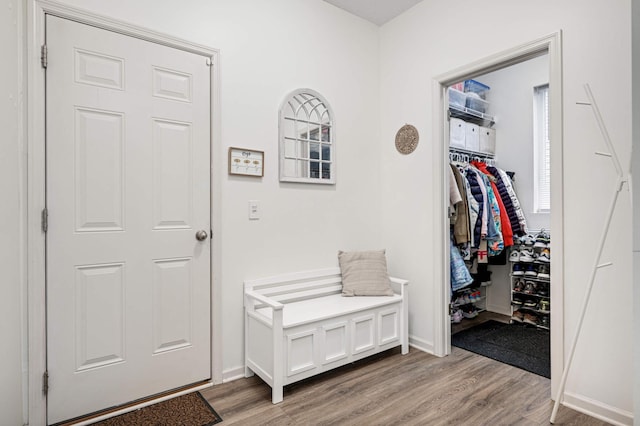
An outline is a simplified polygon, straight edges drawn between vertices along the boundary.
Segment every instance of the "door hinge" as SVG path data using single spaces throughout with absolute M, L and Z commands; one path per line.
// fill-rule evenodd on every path
M 213 62 L 211 58 L 206 58 L 206 65 L 210 67 L 213 65 Z
M 41 220 L 42 231 L 46 233 L 48 230 L 48 209 L 46 208 L 42 209 Z
M 43 374 L 43 387 L 42 389 L 44 394 L 46 395 L 48 394 L 49 386 L 49 378 L 48 371 L 45 371 Z
M 42 67 L 46 69 L 48 64 L 48 49 L 46 44 L 43 44 L 41 47 L 41 63 Z

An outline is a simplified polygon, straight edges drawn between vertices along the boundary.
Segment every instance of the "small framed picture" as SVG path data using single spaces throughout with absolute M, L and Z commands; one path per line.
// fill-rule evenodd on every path
M 229 149 L 229 174 L 234 175 L 240 175 L 260 177 L 264 176 L 264 152 L 255 150 L 231 147 Z

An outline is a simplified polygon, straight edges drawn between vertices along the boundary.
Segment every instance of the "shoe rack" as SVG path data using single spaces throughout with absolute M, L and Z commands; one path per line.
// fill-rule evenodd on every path
M 536 237 L 528 235 L 520 239 L 518 243 L 511 248 L 509 259 L 511 266 L 511 322 L 528 324 L 546 330 L 550 330 L 551 299 L 550 295 L 551 285 L 550 276 L 551 266 L 550 237 L 542 230 Z

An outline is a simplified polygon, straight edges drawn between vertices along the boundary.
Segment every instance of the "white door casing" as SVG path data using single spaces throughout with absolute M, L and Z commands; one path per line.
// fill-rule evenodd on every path
M 48 67 L 46 72 L 47 198 L 49 225 L 47 236 L 47 367 L 49 372 L 48 423 L 54 423 L 211 378 L 210 239 L 199 241 L 194 237 L 198 230 L 210 231 L 210 80 L 206 57 L 52 16 L 47 16 Z
M 438 356 L 447 356 L 451 350 L 449 314 L 448 310 L 450 298 L 449 255 L 449 230 L 447 214 L 448 198 L 447 182 L 448 158 L 447 149 L 449 137 L 446 120 L 448 108 L 446 93 L 448 86 L 454 83 L 512 65 L 546 53 L 549 57 L 550 111 L 551 167 L 552 182 L 551 187 L 552 206 L 551 225 L 554 235 L 554 264 L 551 280 L 554 284 L 551 289 L 551 297 L 554 303 L 551 319 L 553 326 L 551 330 L 551 394 L 555 396 L 562 375 L 564 339 L 563 295 L 564 271 L 563 249 L 564 245 L 563 180 L 562 81 L 562 30 L 549 35 L 512 48 L 434 77 L 432 83 L 432 93 L 436 94 L 432 100 L 433 122 L 442 124 L 433 127 L 433 140 L 442 142 L 433 145 L 435 162 L 433 176 L 439 190 L 438 202 L 434 204 L 434 229 L 438 230 L 439 238 L 434 239 L 434 252 L 439 259 L 435 262 L 443 267 L 434 269 L 434 282 L 439 283 L 436 287 L 434 318 L 434 353 Z

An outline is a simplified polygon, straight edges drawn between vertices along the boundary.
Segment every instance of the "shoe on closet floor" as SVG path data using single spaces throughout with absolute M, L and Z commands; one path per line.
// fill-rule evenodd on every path
M 541 279 L 550 279 L 550 269 L 549 265 L 544 264 L 542 265 L 538 265 L 538 273 L 537 277 Z
M 534 325 L 538 325 L 538 318 L 535 314 L 529 313 L 525 313 L 524 316 L 523 322 L 529 324 Z
M 513 312 L 511 319 L 514 321 L 522 323 L 524 318 L 524 313 L 518 310 L 517 310 Z
M 451 321 L 456 324 L 461 322 L 463 318 L 462 310 L 457 308 L 451 316 Z
M 538 273 L 534 264 L 533 264 L 526 265 L 526 266 L 524 274 L 527 277 L 537 277 L 538 275 Z
M 534 261 L 535 260 L 533 248 L 525 248 L 520 251 L 519 261 L 529 263 Z
M 549 292 L 548 285 L 549 284 L 539 283 L 537 287 L 536 293 L 541 296 L 547 297 L 549 296 Z
M 533 246 L 535 242 L 535 238 L 532 235 L 528 234 L 520 238 L 521 244 L 525 245 L 523 246 L 531 247 Z
M 519 279 L 515 282 L 514 286 L 513 291 L 518 292 L 523 292 L 525 284 L 523 280 Z
M 525 284 L 523 291 L 524 293 L 528 294 L 532 294 L 536 293 L 537 289 L 537 285 L 535 282 L 531 281 L 526 281 Z
M 550 238 L 548 234 L 546 233 L 544 229 L 542 229 L 540 233 L 537 234 L 535 238 L 535 242 L 533 246 L 535 248 L 546 248 L 548 247 L 550 242 Z
M 462 310 L 462 314 L 464 318 L 470 319 L 474 318 L 478 316 L 478 312 L 476 308 L 472 305 L 470 305 L 470 306 Z
M 543 313 L 547 313 L 550 312 L 550 301 L 548 300 L 542 300 L 539 305 L 539 310 L 543 312 Z
M 543 315 L 540 317 L 540 321 L 539 324 L 544 327 L 549 328 L 550 328 L 550 320 L 549 315 Z
M 524 274 L 523 266 L 519 264 L 514 264 L 513 266 L 512 275 L 515 276 L 523 276 Z
M 460 306 L 466 304 L 466 303 L 463 296 L 459 296 L 454 300 L 453 304 L 456 306 Z
M 542 250 L 542 251 L 538 257 L 537 260 L 541 262 L 549 263 L 551 262 L 550 255 L 550 249 L 546 248 Z

